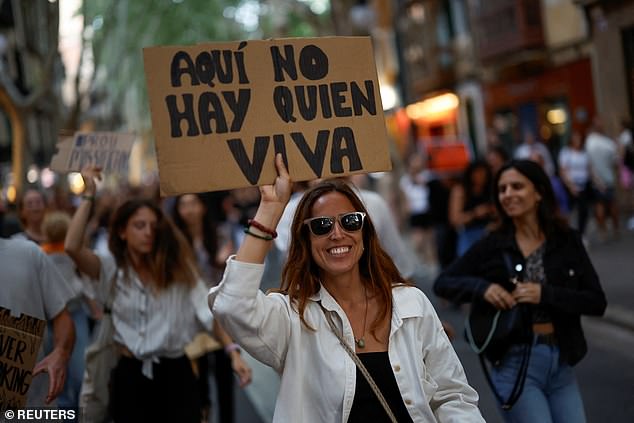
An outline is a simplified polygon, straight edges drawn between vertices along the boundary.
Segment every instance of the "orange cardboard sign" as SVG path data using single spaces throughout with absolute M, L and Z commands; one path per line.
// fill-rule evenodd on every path
M 371 42 L 369 37 L 325 37 L 201 44 L 194 46 L 169 46 L 144 48 L 144 58 L 162 195 L 171 195 L 244 187 L 272 183 L 276 175 L 273 158 L 276 153 L 282 153 L 293 180 L 298 181 L 391 169 L 387 136 Z

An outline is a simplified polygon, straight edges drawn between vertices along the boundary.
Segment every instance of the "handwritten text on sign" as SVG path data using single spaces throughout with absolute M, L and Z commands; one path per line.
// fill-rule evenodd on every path
M 270 183 L 275 175 L 272 158 L 274 153 L 282 153 L 294 180 L 309 179 L 375 170 L 390 169 L 384 123 L 370 43 L 367 38 L 326 38 L 243 42 L 239 44 L 186 47 L 159 47 L 144 50 L 162 189 L 165 194 L 200 191 Z M 166 66 L 170 73 L 155 71 Z
M 80 171 L 85 165 L 95 165 L 101 167 L 104 172 L 118 174 L 128 174 L 130 153 L 134 143 L 135 136 L 131 134 L 108 132 L 92 132 L 90 133 L 76 133 L 72 139 L 67 139 L 57 144 L 58 153 L 52 158 L 51 165 L 52 169 L 59 172 L 74 171 Z
M 18 318 L 11 316 L 10 310 L 0 307 L 0 413 L 8 409 L 21 408 L 25 406 L 27 393 L 31 383 L 32 373 L 40 346 L 46 322 L 27 315 L 22 315 Z

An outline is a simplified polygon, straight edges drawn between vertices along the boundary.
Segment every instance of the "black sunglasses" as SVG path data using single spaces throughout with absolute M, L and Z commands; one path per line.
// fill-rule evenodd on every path
M 322 216 L 305 219 L 303 223 L 307 225 L 314 236 L 322 236 L 327 235 L 334 229 L 335 223 L 335 218 L 339 223 L 340 227 L 347 232 L 355 232 L 362 229 L 364 220 L 366 213 L 362 212 L 350 212 L 346 213 L 342 213 L 335 217 L 329 216 Z

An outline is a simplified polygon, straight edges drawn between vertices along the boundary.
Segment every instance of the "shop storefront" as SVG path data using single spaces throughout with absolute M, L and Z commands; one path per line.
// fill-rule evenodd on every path
M 585 58 L 567 64 L 546 70 L 536 75 L 489 84 L 484 87 L 484 97 L 486 120 L 504 147 L 511 153 L 522 141 L 522 137 L 528 132 L 548 146 L 552 153 L 556 154 L 568 141 L 574 130 L 584 135 L 596 110 L 591 64 L 590 59 Z
M 428 168 L 437 171 L 460 171 L 466 166 L 470 159 L 469 144 L 460 135 L 458 122 L 460 109 L 460 100 L 454 92 L 445 92 L 430 96 L 407 106 L 402 112 L 402 118 L 409 123 L 416 148 L 426 156 Z

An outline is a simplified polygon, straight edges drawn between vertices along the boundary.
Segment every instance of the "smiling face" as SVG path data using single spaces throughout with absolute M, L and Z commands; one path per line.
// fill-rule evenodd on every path
M 126 242 L 128 251 L 134 255 L 143 255 L 151 253 L 153 248 L 156 233 L 157 217 L 153 210 L 147 207 L 141 207 L 131 216 L 124 228 L 118 235 Z
M 506 215 L 512 219 L 521 219 L 531 215 L 537 216 L 537 210 L 542 197 L 536 189 L 535 185 L 525 176 L 514 168 L 509 168 L 503 172 L 500 176 L 497 187 L 499 201 Z
M 340 225 L 339 221 L 335 218 L 336 222 L 334 228 L 330 233 L 319 237 L 309 231 L 312 258 L 320 269 L 324 279 L 331 277 L 338 277 L 348 273 L 352 274 L 359 271 L 359 260 L 363 253 L 363 229 L 353 232 L 346 232 Z M 327 216 L 335 217 L 344 213 L 357 211 L 349 199 L 344 195 L 336 191 L 332 191 L 318 198 L 313 204 L 310 217 Z

